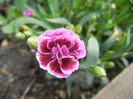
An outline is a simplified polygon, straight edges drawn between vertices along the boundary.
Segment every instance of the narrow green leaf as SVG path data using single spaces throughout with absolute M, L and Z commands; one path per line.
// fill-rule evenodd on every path
M 56 0 L 47 0 L 50 10 L 53 16 L 55 16 L 56 13 L 58 9 L 58 5 Z
M 12 34 L 14 31 L 14 23 L 12 22 L 9 24 L 5 25 L 1 27 L 2 32 L 6 34 Z
M 93 17 L 95 17 L 99 16 L 99 13 L 95 12 L 91 13 L 90 13 L 81 18 L 81 20 L 79 22 L 80 25 L 83 25 L 87 22 Z
M 133 27 L 133 26 L 130 26 L 127 33 L 127 37 L 126 46 L 128 46 L 130 44 L 131 40 L 131 31 Z
M 27 8 L 31 11 L 33 16 L 39 19 L 42 19 L 38 12 L 37 13 L 36 9 L 30 6 L 26 5 L 26 9 Z
M 0 25 L 4 24 L 6 21 L 6 20 L 1 14 L 0 16 Z
M 56 14 L 59 10 L 59 1 L 57 0 L 53 0 L 54 2 L 54 3 Z
M 120 58 L 125 67 L 129 65 L 129 63 L 128 59 L 127 59 L 123 57 Z
M 58 18 L 54 18 L 44 19 L 47 21 L 51 23 L 59 24 L 66 25 L 72 24 L 66 19 L 66 18 L 56 17 Z
M 82 0 L 73 0 L 73 6 L 75 9 L 78 8 L 81 1 Z
M 20 11 L 23 11 L 25 6 L 27 2 L 27 0 L 14 0 L 15 4 L 15 8 Z
M 72 79 L 71 81 L 72 77 L 70 77 L 66 79 L 66 85 L 67 93 L 69 97 L 71 96 L 72 86 Z
M 7 19 L 8 21 L 13 19 L 15 16 L 15 7 L 13 6 L 9 6 L 9 8 L 7 8 Z
M 102 86 L 103 86 L 109 83 L 109 78 L 107 77 L 102 77 L 101 80 L 101 82 L 100 82 Z
M 97 40 L 93 35 L 88 41 L 88 45 L 87 50 L 88 50 L 87 61 L 87 66 L 94 65 L 96 65 L 99 57 L 99 44 Z
M 102 45 L 102 50 L 105 51 L 109 49 L 116 43 L 116 39 L 119 33 L 118 32 L 117 30 L 116 32 L 112 34 L 113 35 L 109 37 Z
M 5 33 L 9 34 L 13 33 L 17 31 L 19 26 L 25 24 L 33 24 L 37 25 L 46 29 L 49 29 L 53 27 L 51 27 L 46 23 L 43 21 L 43 22 L 34 18 L 30 17 L 21 17 L 17 19 L 12 21 L 11 23 L 2 27 L 2 31 Z
M 47 13 L 44 8 L 45 7 L 43 7 L 39 4 L 38 3 L 38 8 L 40 12 L 44 17 L 45 15 L 46 17 Z

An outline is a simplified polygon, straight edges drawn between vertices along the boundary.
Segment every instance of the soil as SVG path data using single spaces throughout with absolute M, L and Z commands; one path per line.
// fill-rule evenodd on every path
M 53 78 L 51 79 L 46 76 L 47 74 L 47 72 L 42 70 L 38 67 L 38 63 L 35 58 L 35 54 L 31 53 L 26 44 L 25 40 L 18 40 L 14 38 L 16 37 L 10 37 L 1 33 L 0 34 L 0 99 L 89 99 L 97 92 L 100 87 L 100 85 L 97 78 L 96 81 L 91 86 L 85 83 L 85 75 L 83 71 L 78 71 L 73 74 L 72 87 L 72 91 L 71 96 L 68 97 L 68 95 L 66 89 L 66 79 L 61 79 Z

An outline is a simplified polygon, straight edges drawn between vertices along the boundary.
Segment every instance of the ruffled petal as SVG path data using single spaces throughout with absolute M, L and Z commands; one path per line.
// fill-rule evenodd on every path
M 78 70 L 79 63 L 76 59 L 75 61 L 74 58 L 69 56 L 65 56 L 63 57 L 59 60 L 60 62 L 60 67 L 62 72 L 66 74 L 71 74 L 73 71 Z
M 50 37 L 52 37 L 52 35 L 54 31 L 55 30 L 46 30 L 44 33 L 39 36 L 39 38 Z
M 45 54 L 50 53 L 52 52 L 48 49 L 47 45 L 48 41 L 49 38 L 40 38 L 38 42 L 38 50 L 39 52 Z
M 45 55 L 43 55 L 38 52 L 36 53 L 36 57 L 40 65 L 39 64 L 40 68 L 41 68 L 45 70 L 47 70 L 47 65 L 52 59 L 52 55 L 51 54 Z
M 49 39 L 47 45 L 48 49 L 50 49 L 51 50 L 54 46 L 55 48 L 55 45 L 54 38 L 50 38 L 52 39 Z
M 67 29 L 63 28 L 58 28 L 60 29 L 55 29 L 55 30 L 54 34 L 58 36 L 66 34 L 64 35 L 67 35 L 76 36 L 75 33 Z
M 71 55 L 74 55 L 78 57 L 78 58 L 82 58 L 86 56 L 86 52 L 84 44 L 84 42 L 80 40 L 76 39 L 74 42 L 74 46 L 69 50 Z
M 61 71 L 60 66 L 60 65 L 57 60 L 56 58 L 54 61 L 53 59 L 50 63 L 49 61 L 48 68 L 48 72 L 53 75 L 59 78 L 66 78 L 71 74 L 65 74 Z
M 69 54 L 69 50 L 66 45 L 63 45 L 61 48 L 62 54 L 66 56 L 67 55 Z
M 86 50 L 78 50 L 80 51 L 73 52 L 72 55 L 74 55 L 78 57 L 79 58 L 84 58 L 86 55 Z
M 75 39 L 74 41 L 74 45 L 73 46 L 70 50 L 71 52 L 79 50 L 82 46 L 79 45 L 81 45 L 80 42 L 82 42 L 78 39 Z
M 58 44 L 61 46 L 66 45 L 69 49 L 73 47 L 74 44 L 72 39 L 71 36 L 68 35 L 67 37 L 62 36 L 58 36 L 55 40 L 55 44 L 57 45 Z

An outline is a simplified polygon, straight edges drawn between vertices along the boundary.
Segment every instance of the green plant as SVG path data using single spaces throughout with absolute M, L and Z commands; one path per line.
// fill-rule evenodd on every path
M 26 25 L 30 28 L 29 32 L 34 33 L 33 35 L 37 35 L 41 34 L 44 30 L 48 29 L 52 29 L 61 27 L 65 27 L 77 33 L 78 36 L 82 39 L 83 39 L 86 44 L 87 53 L 87 57 L 84 59 L 80 60 L 80 69 L 87 69 L 92 72 L 95 76 L 100 77 L 102 76 L 97 76 L 95 69 L 92 69 L 92 66 L 96 66 L 100 70 L 105 71 L 116 66 L 123 68 L 129 64 L 129 62 L 128 57 L 132 57 L 133 55 L 133 47 L 132 40 L 133 42 L 132 23 L 133 17 L 131 9 L 131 2 L 124 0 L 107 0 L 109 1 L 101 0 L 47 0 L 41 0 L 35 1 L 35 0 L 31 2 L 31 0 L 14 0 L 15 7 L 14 5 L 7 6 L 7 16 L 0 15 L 0 25 L 2 25 L 2 29 L 3 33 L 8 34 L 14 34 L 19 32 L 20 33 L 21 32 L 19 28 L 20 27 L 24 25 Z M 25 8 L 29 9 L 33 13 L 33 17 L 26 17 L 22 16 L 22 13 Z M 71 86 L 69 79 L 67 81 L 68 89 L 70 92 L 70 84 Z M 87 77 L 94 78 L 94 76 L 89 74 L 88 76 L 88 70 L 87 72 Z M 103 79 L 105 80 L 106 79 L 107 81 L 107 77 Z M 103 81 L 102 77 L 100 81 Z M 2 3 L 5 1 L 1 2 Z M 104 75 L 105 77 L 105 72 Z

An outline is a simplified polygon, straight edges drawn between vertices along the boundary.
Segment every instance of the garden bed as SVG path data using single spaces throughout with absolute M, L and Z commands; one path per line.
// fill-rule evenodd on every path
M 116 97 L 116 99 L 132 99 L 132 81 L 131 74 L 132 76 L 132 66 L 128 67 L 128 65 L 132 62 L 133 52 L 133 35 L 132 31 L 133 27 L 132 23 L 133 17 L 132 11 L 133 11 L 132 7 L 133 3 L 132 0 L 128 1 L 122 0 L 96 0 L 98 1 L 90 0 L 32 0 L 32 2 L 29 0 L 1 0 L 0 3 L 0 99 L 92 99 L 90 98 L 99 99 L 115 99 L 112 97 Z M 118 77 L 117 75 L 127 67 L 127 69 L 122 72 Z
M 86 84 L 85 72 L 81 71 L 77 71 L 72 75 L 73 79 L 72 92 L 72 96 L 68 97 L 66 89 L 66 84 L 65 79 L 58 79 L 56 78 L 52 79 L 48 79 L 46 76 L 46 72 L 42 71 L 44 70 L 39 69 L 38 64 L 33 53 L 31 53 L 25 44 L 25 40 L 10 39 L 14 37 L 12 36 L 10 37 L 6 35 L 1 34 L 1 38 L 0 39 L 1 43 L 0 50 L 0 78 L 0 90 L 1 94 L 0 95 L 0 99 L 45 99 L 43 98 L 50 99 L 89 99 L 97 93 L 100 88 L 101 90 L 100 84 L 98 79 L 95 79 L 94 83 L 90 86 L 91 85 Z M 110 73 L 108 73 L 110 76 L 110 80 L 120 72 L 122 70 L 117 69 L 110 70 Z M 6 42 L 5 44 L 4 46 L 4 42 Z
M 72 93 L 72 94 L 71 98 L 67 96 L 66 88 L 65 79 L 56 79 L 58 78 L 52 79 L 47 79 L 45 76 L 46 71 L 45 73 L 43 70 L 39 69 L 38 64 L 33 53 L 31 53 L 25 44 L 25 42 L 20 40 L 15 39 L 11 39 L 9 38 L 14 38 L 6 35 L 1 34 L 0 55 L 0 99 L 69 99 L 67 98 L 73 99 L 81 99 L 81 97 L 86 97 L 87 99 L 91 97 L 95 94 L 96 90 L 95 88 L 89 86 L 83 85 L 85 84 L 84 81 L 85 80 L 84 73 L 82 72 L 76 72 L 74 76 L 74 80 L 78 80 L 73 82 Z M 4 43 L 4 42 L 6 42 L 5 46 Z M 81 78 L 77 77 L 80 76 L 81 76 Z

